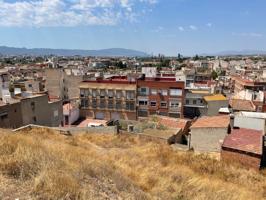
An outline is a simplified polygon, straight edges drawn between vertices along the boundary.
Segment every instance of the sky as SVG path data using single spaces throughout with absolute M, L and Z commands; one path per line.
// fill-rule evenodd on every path
M 150 54 L 156 55 L 160 53 L 165 55 L 176 56 L 179 52 L 183 55 L 191 55 L 207 53 L 217 53 L 222 51 L 241 50 L 266 50 L 266 0 L 0 0 L 0 45 L 15 47 L 38 48 L 94 49 L 119 48 L 125 48 L 143 51 Z

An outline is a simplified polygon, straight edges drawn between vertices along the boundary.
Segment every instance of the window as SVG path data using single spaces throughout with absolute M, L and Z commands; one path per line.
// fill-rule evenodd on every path
M 97 90 L 93 89 L 92 92 L 92 96 L 95 97 L 97 96 Z
M 82 89 L 80 91 L 80 97 L 84 97 L 85 95 L 85 91 L 86 90 Z
M 122 91 L 121 90 L 117 90 L 116 93 L 116 98 L 119 99 L 122 97 Z
M 197 101 L 195 100 L 193 100 L 193 104 L 197 104 Z
M 168 116 L 168 112 L 159 112 L 159 115 L 164 116 Z
M 105 90 L 100 90 L 100 98 L 105 98 L 106 93 Z
M 129 100 L 134 100 L 135 98 L 135 92 L 133 91 L 126 91 L 126 99 Z
M 164 89 L 162 91 L 161 89 L 161 93 L 163 96 L 167 96 L 168 94 L 168 90 Z
M 108 95 L 109 99 L 112 99 L 114 94 L 113 90 L 108 90 Z
M 135 110 L 135 103 L 131 102 L 127 102 L 126 105 L 126 110 Z
M 171 108 L 178 108 L 179 106 L 179 102 L 170 102 L 169 105 Z
M 32 84 L 29 84 L 28 87 L 32 88 Z
M 157 90 L 155 89 L 151 89 L 151 95 L 157 95 Z
M 108 102 L 108 107 L 109 109 L 113 109 L 114 108 L 113 101 L 111 100 L 109 101 Z
M 155 101 L 151 101 L 150 104 L 151 107 L 156 107 L 157 102 Z
M 35 109 L 35 102 L 31 102 L 31 107 L 34 112 Z
M 146 100 L 139 100 L 139 106 L 147 106 L 148 105 L 148 101 Z
M 147 92 L 147 88 L 140 88 L 140 92 L 142 93 L 146 93 Z
M 89 107 L 89 103 L 88 99 L 85 99 L 85 107 Z
M 35 115 L 33 118 L 33 122 L 36 123 L 37 121 L 37 119 Z
M 144 95 L 144 96 L 148 94 L 148 89 L 144 87 L 140 88 L 138 90 L 140 94 L 140 95 Z
M 89 95 L 89 90 L 87 88 L 85 91 L 85 97 L 88 97 Z M 65 90 L 68 91 L 68 89 Z
M 100 103 L 100 108 L 105 108 L 106 106 L 105 100 L 101 100 Z
M 121 101 L 117 101 L 116 104 L 116 108 L 117 110 L 121 110 L 122 108 L 122 102 Z
M 8 118 L 8 114 L 4 112 L 5 113 L 1 113 L 1 120 L 3 120 L 7 118 Z
M 182 89 L 170 89 L 170 96 L 182 96 Z
M 96 99 L 92 99 L 92 107 L 95 108 L 97 107 L 97 100 Z
M 165 108 L 167 108 L 167 102 L 166 101 L 162 101 L 160 104 L 160 107 Z
M 186 100 L 186 104 L 189 104 L 191 102 L 188 100 Z

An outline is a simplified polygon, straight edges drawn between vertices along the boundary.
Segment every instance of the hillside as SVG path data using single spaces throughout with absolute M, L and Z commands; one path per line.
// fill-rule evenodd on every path
M 39 48 L 35 48 L 31 49 L 27 48 L 18 48 L 12 47 L 0 46 L 0 54 L 5 55 L 13 55 L 13 56 L 17 55 L 21 55 L 40 56 L 47 55 L 68 56 L 77 56 L 75 55 L 82 56 L 92 56 L 113 57 L 145 57 L 149 56 L 149 55 L 143 52 L 135 50 L 120 48 L 101 49 L 99 50 L 89 50 L 69 49 L 57 49 Z
M 129 136 L 119 136 L 95 134 L 80 134 L 73 136 L 63 136 L 48 130 L 33 130 L 15 134 L 1 131 L 0 140 L 0 199 L 121 199 L 150 199 L 207 200 L 230 200 L 266 199 L 266 176 L 257 172 L 243 169 L 213 160 L 205 156 L 173 151 L 169 146 Z

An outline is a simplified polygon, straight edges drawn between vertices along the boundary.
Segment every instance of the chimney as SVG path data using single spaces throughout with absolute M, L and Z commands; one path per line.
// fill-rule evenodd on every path
M 234 121 L 235 117 L 234 114 L 230 114 L 230 126 L 232 130 L 234 127 Z

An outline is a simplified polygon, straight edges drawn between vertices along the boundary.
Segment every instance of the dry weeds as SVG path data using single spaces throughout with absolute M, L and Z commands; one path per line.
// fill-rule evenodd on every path
M 119 136 L 95 134 L 80 134 L 72 137 L 60 135 L 52 131 L 42 130 L 32 130 L 26 133 L 22 132 L 17 134 L 3 133 L 0 136 L 0 199 L 87 199 L 155 199 L 202 200 L 233 200 L 266 199 L 266 175 L 252 170 L 248 170 L 211 159 L 207 156 L 173 151 L 169 146 L 129 136 Z

